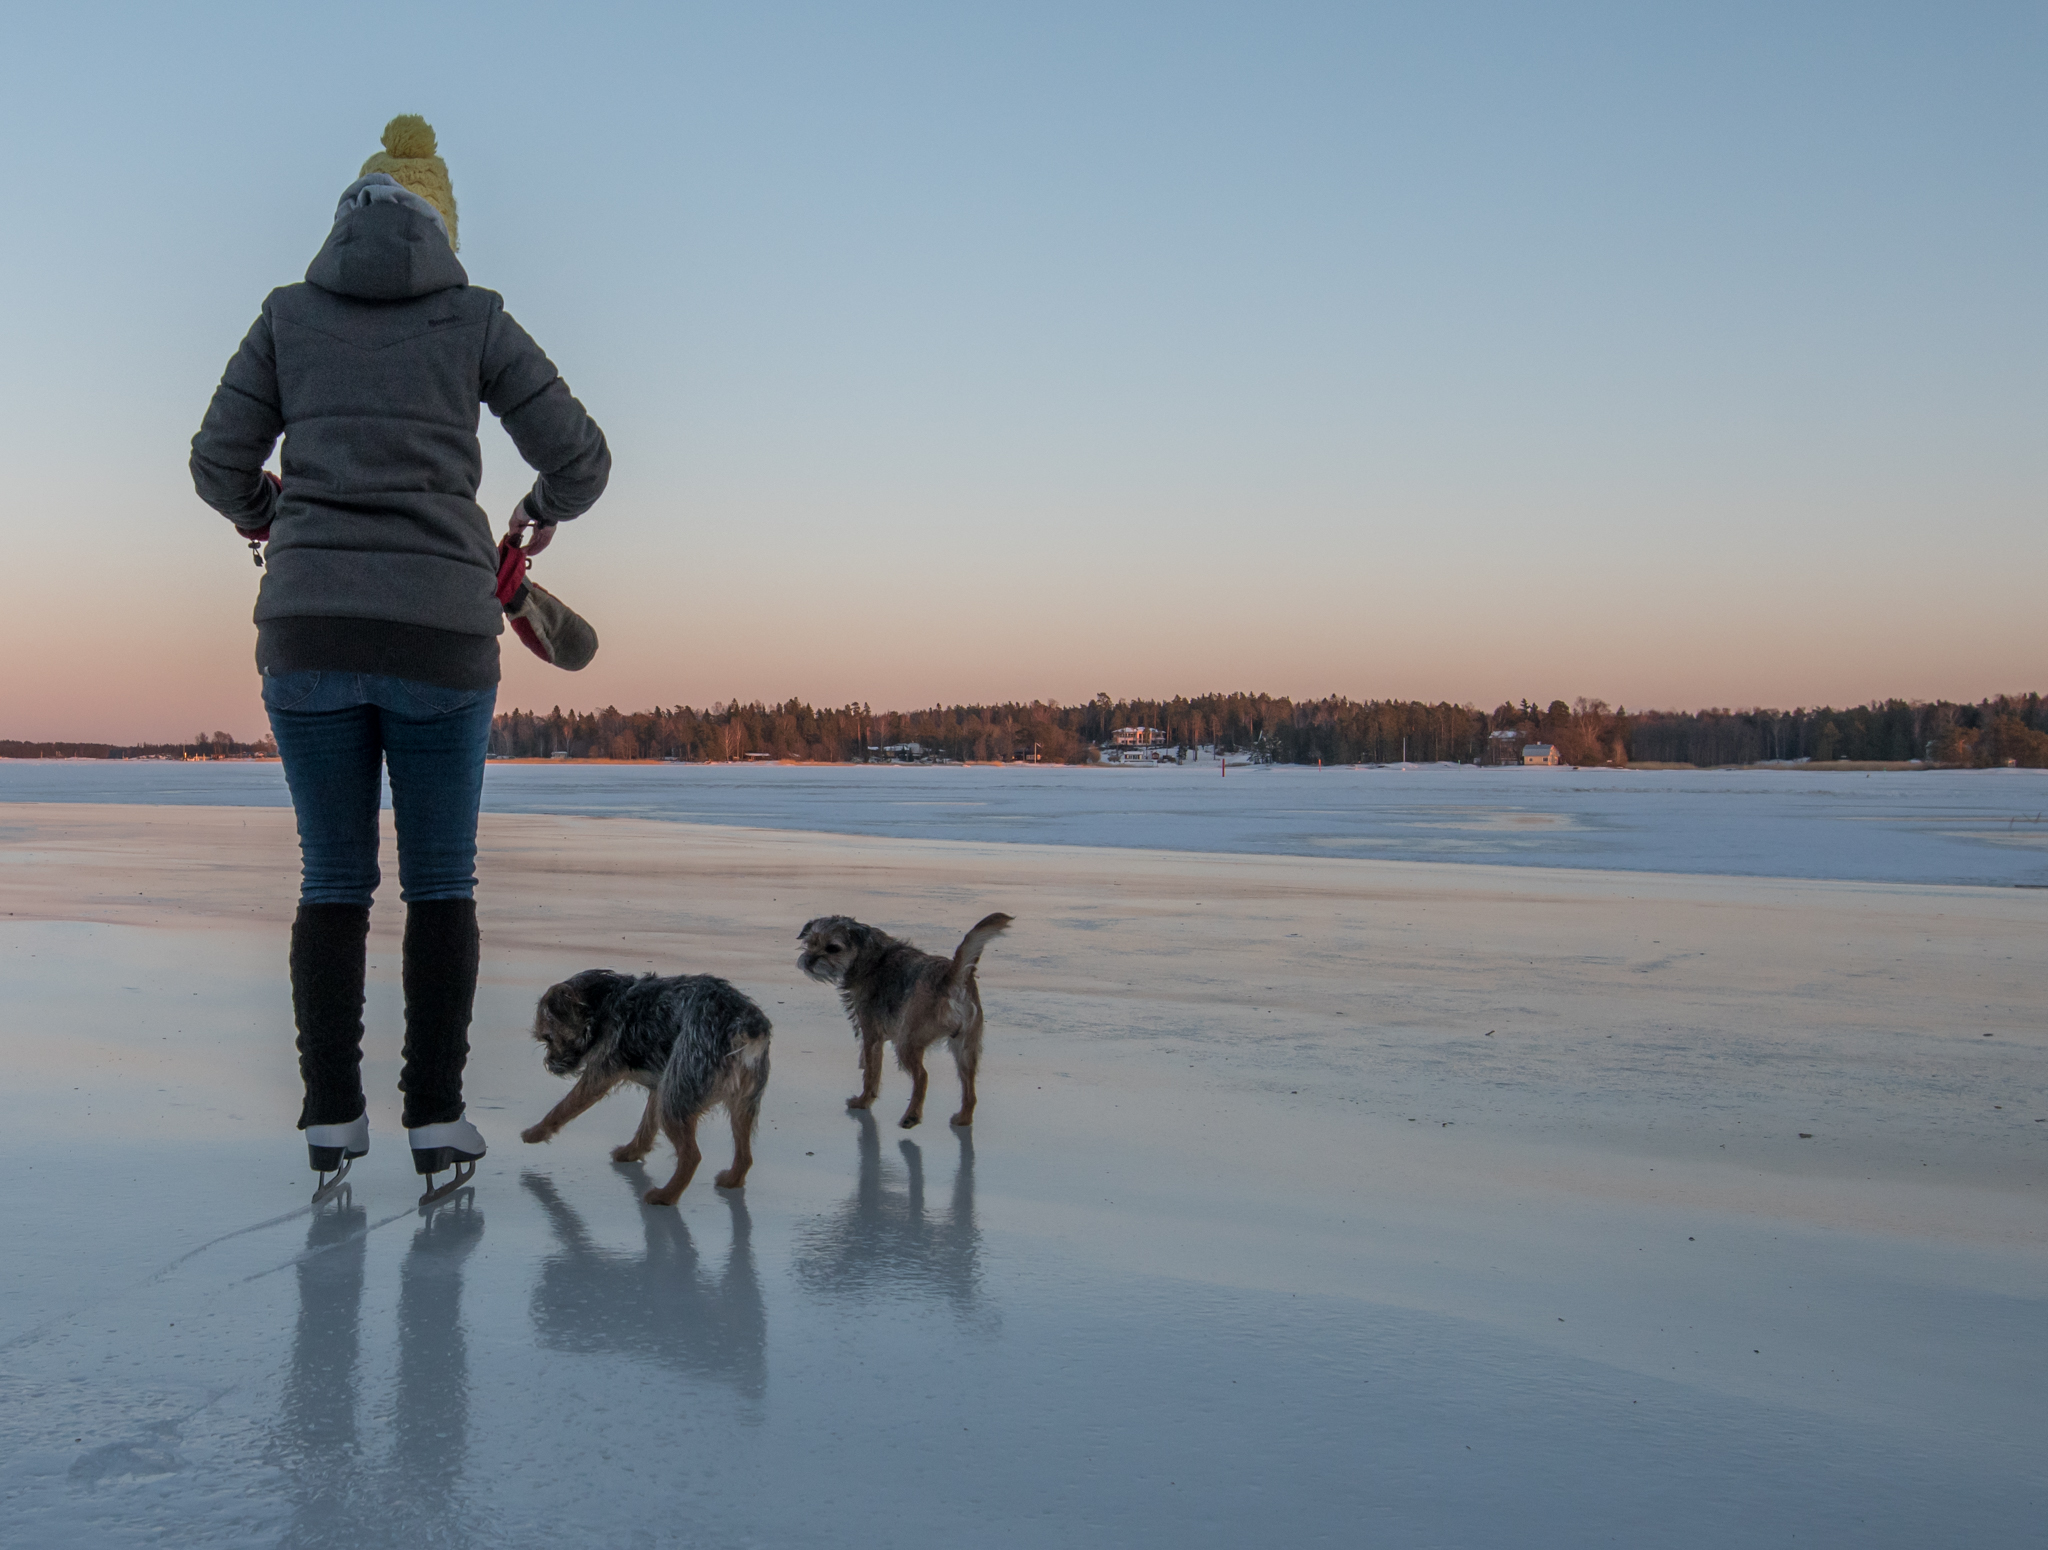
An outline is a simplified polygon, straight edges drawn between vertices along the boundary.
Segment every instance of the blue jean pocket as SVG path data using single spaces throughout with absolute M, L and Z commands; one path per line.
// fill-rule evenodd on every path
M 308 700 L 320 687 L 326 674 L 317 670 L 302 670 L 276 674 L 267 672 L 262 675 L 261 699 L 267 709 L 288 711 Z
M 403 702 L 407 711 L 413 714 L 436 717 L 450 714 L 472 706 L 487 696 L 494 695 L 496 689 L 463 689 L 443 687 L 415 680 L 394 678 L 389 680 L 393 690 L 393 697 Z

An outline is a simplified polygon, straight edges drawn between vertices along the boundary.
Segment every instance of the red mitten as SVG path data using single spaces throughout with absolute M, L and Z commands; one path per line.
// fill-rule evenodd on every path
M 598 640 L 593 628 L 558 598 L 525 578 L 531 559 L 509 534 L 500 544 L 496 594 L 515 633 L 526 646 L 544 661 L 574 672 L 588 665 L 597 651 Z
M 499 562 L 496 585 L 496 598 L 509 612 L 513 606 L 513 601 L 524 581 L 530 561 L 525 551 L 509 534 L 499 545 L 498 554 Z

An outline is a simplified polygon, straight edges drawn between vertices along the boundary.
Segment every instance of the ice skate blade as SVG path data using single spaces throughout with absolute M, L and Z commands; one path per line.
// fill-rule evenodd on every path
M 458 1161 L 453 1164 L 453 1176 L 449 1182 L 438 1187 L 430 1187 L 422 1196 L 419 1203 L 421 1208 L 446 1199 L 472 1180 L 476 1171 L 476 1161 Z M 430 1185 L 433 1175 L 428 1173 Z
M 310 1204 L 317 1206 L 332 1198 L 349 1174 L 353 1159 L 344 1157 L 340 1161 L 338 1169 L 329 1176 L 326 1170 L 320 1170 L 320 1183 L 311 1198 Z
M 416 1214 L 426 1223 L 442 1218 L 446 1213 L 454 1213 L 452 1220 L 474 1211 L 475 1189 L 459 1180 L 438 1190 L 429 1191 L 418 1204 Z

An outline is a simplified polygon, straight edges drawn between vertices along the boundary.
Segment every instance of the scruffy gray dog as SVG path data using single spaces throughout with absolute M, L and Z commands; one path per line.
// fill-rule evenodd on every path
M 1012 917 L 997 912 L 982 919 L 967 934 L 950 960 L 922 951 L 871 926 L 841 915 L 812 919 L 800 931 L 799 968 L 810 977 L 837 986 L 860 1043 L 861 1093 L 846 1101 L 849 1109 L 868 1109 L 879 1094 L 883 1045 L 894 1044 L 900 1067 L 913 1077 L 913 1096 L 899 1124 L 906 1129 L 920 1124 L 928 1083 L 924 1052 L 935 1043 L 947 1040 L 959 1070 L 963 1104 L 950 1123 L 962 1127 L 971 1125 L 976 1104 L 975 1075 L 981 1050 L 983 1016 L 975 968 L 987 943 L 1012 923 Z
M 576 1085 L 540 1122 L 521 1133 L 525 1143 L 545 1142 L 624 1081 L 649 1088 L 646 1110 L 632 1140 L 612 1151 L 614 1161 L 641 1161 L 652 1149 L 657 1123 L 677 1149 L 677 1169 L 666 1185 L 645 1192 L 646 1203 L 672 1207 L 688 1185 L 701 1158 L 695 1135 L 698 1120 L 711 1106 L 726 1105 L 736 1146 L 732 1166 L 715 1177 L 719 1188 L 740 1189 L 752 1164 L 751 1140 L 769 1073 L 770 1022 L 758 1005 L 723 979 L 706 975 L 663 977 L 590 969 L 552 987 L 539 998 L 533 1035 L 547 1047 L 543 1063 L 556 1076 L 577 1075 Z

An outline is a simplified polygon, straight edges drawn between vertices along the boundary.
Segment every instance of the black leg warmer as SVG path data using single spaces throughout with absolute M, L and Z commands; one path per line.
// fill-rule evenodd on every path
M 400 1087 L 405 1095 L 403 1123 L 408 1128 L 455 1121 L 463 1113 L 462 1078 L 469 1046 L 467 1040 L 479 963 L 479 940 L 473 899 L 419 901 L 408 905 L 403 947 L 403 978 L 406 1030 Z
M 360 1074 L 368 906 L 302 903 L 292 929 L 289 964 L 298 1049 L 306 1096 L 298 1128 L 321 1124 L 347 1124 L 366 1112 Z

